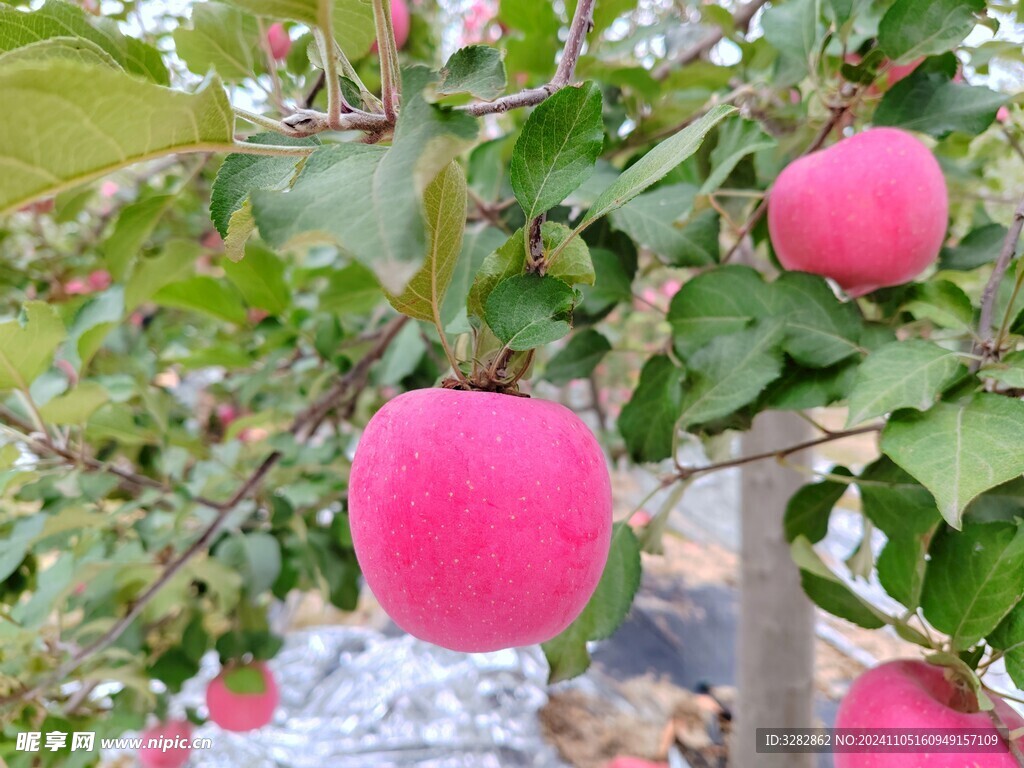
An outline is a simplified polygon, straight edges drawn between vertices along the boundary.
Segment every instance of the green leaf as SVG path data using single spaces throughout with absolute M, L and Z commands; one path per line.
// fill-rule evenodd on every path
M 459 163 L 452 161 L 424 191 L 424 209 L 426 217 L 428 248 L 425 262 L 399 296 L 388 294 L 389 301 L 396 310 L 412 318 L 440 324 L 442 305 L 461 252 L 467 209 L 467 189 L 465 176 Z
M 761 404 L 765 408 L 783 410 L 803 410 L 828 406 L 847 398 L 852 387 L 858 366 L 852 359 L 827 368 L 806 368 L 793 364 L 787 365 L 781 377 L 770 385 Z
M 93 381 L 83 381 L 74 389 L 51 400 L 40 408 L 40 415 L 45 423 L 63 426 L 75 426 L 85 424 L 93 413 L 110 399 L 106 389 L 98 383 Z
M 486 300 L 497 284 L 509 277 L 523 273 L 526 266 L 526 254 L 524 246 L 524 229 L 519 229 L 493 253 L 484 259 L 470 289 L 467 301 L 468 310 L 471 315 L 483 318 Z M 549 261 L 547 275 L 558 278 L 569 285 L 593 284 L 595 277 L 594 269 L 586 243 L 580 238 L 574 236 L 565 225 L 555 222 L 545 222 L 542 226 L 542 240 L 546 253 L 550 254 L 568 241 L 554 259 Z
M 974 311 L 970 299 L 960 287 L 948 280 L 932 280 L 926 283 L 913 285 L 909 299 L 903 308 L 919 319 L 927 319 L 941 327 L 970 331 L 974 320 Z
M 611 345 L 607 338 L 594 329 L 585 329 L 572 337 L 563 349 L 545 365 L 544 378 L 557 385 L 567 384 L 570 380 L 588 378 L 603 358 L 611 349 Z
M 995 630 L 989 634 L 987 640 L 992 647 L 1004 652 L 1004 658 L 1007 672 L 1016 686 L 1020 689 L 1024 689 L 1024 602 L 1018 602 L 1012 611 L 1008 613 Z
M 732 334 L 749 326 L 756 319 L 771 316 L 772 310 L 769 289 L 758 271 L 746 266 L 728 265 L 701 274 L 686 282 L 672 299 L 668 315 L 672 328 L 675 344 L 681 355 L 686 357 L 716 337 Z
M 570 330 L 569 314 L 576 300 L 576 293 L 565 282 L 553 277 L 527 274 L 510 277 L 498 284 L 487 298 L 485 309 L 485 320 L 498 338 L 511 350 L 524 351 L 544 345 L 565 336 Z
M 47 518 L 43 513 L 17 519 L 13 523 L 12 528 L 4 533 L 4 545 L 0 552 L 0 582 L 5 582 L 19 567 L 33 543 L 42 531 Z
M 24 320 L 13 320 L 0 324 L 0 390 L 24 389 L 49 367 L 56 349 L 66 336 L 65 327 L 55 308 L 42 301 L 32 301 L 24 304 Z
M 711 129 L 726 117 L 736 111 L 734 107 L 719 104 L 688 126 L 662 142 L 620 175 L 617 180 L 600 194 L 576 229 L 581 231 L 598 219 L 619 208 L 661 179 L 681 163 L 696 152 Z
M 228 0 L 229 4 L 244 9 L 255 15 L 277 19 L 292 19 L 312 26 L 318 24 L 322 14 L 331 7 L 335 40 L 353 62 L 368 53 L 376 35 L 373 16 L 372 0 Z
M 121 67 L 133 74 L 139 75 L 161 85 L 169 84 L 168 73 L 158 50 L 147 44 L 122 34 L 115 20 L 91 15 L 73 4 L 56 0 L 49 0 L 39 9 L 27 14 L 9 5 L 0 6 L 0 52 L 10 52 L 45 41 L 73 38 L 83 39 L 101 49 Z M 14 59 L 0 57 L 5 63 Z
M 1017 351 L 1009 354 L 997 362 L 988 364 L 978 372 L 979 377 L 998 382 L 1012 388 L 1024 388 L 1024 351 Z
M 151 235 L 160 219 L 169 208 L 175 199 L 175 195 L 159 195 L 144 199 L 126 206 L 122 209 L 112 232 L 103 245 L 104 258 L 114 279 L 119 280 L 123 279 L 133 261 Z
M 440 72 L 441 79 L 437 87 L 437 94 L 444 95 L 467 93 L 485 101 L 492 101 L 501 95 L 506 87 L 506 76 L 503 51 L 486 45 L 472 45 L 458 50 L 450 57 Z
M 571 678 L 583 673 L 589 667 L 590 658 L 586 648 L 586 642 L 605 639 L 611 636 L 626 617 L 640 583 L 641 571 L 640 545 L 631 528 L 622 522 L 614 524 L 608 560 L 598 586 L 580 615 L 563 633 L 541 645 L 550 666 L 549 683 Z
M 932 530 L 923 535 L 901 535 L 889 538 L 878 557 L 876 565 L 879 581 L 887 593 L 910 610 L 916 609 L 920 603 L 927 562 L 926 556 L 935 525 Z
M 260 308 L 274 315 L 283 314 L 291 304 L 292 295 L 285 278 L 285 264 L 277 255 L 262 245 L 252 243 L 247 246 L 244 259 L 237 263 L 229 261 L 221 263 L 227 277 L 241 293 L 246 303 L 251 307 Z
M 921 599 L 924 615 L 931 625 L 950 636 L 954 651 L 966 650 L 994 630 L 1024 595 L 1024 529 L 1014 524 L 990 523 L 986 524 L 966 524 L 961 532 L 943 529 L 935 538 L 930 548 Z
M 228 670 L 224 675 L 224 683 L 227 689 L 236 694 L 243 695 L 260 695 L 266 691 L 266 683 L 262 673 L 259 669 L 249 666 L 241 666 Z
M 800 536 L 791 544 L 791 553 L 794 561 L 800 570 L 801 580 L 804 591 L 814 603 L 827 612 L 867 629 L 877 629 L 887 624 L 887 617 L 859 596 L 824 563 L 806 538 Z
M 811 483 L 803 486 L 789 499 L 784 518 L 784 526 L 786 541 L 792 543 L 797 537 L 802 536 L 812 543 L 820 542 L 827 534 L 830 515 L 835 505 L 847 490 L 848 484 L 829 479 L 819 482 Z M 831 470 L 831 474 L 852 477 L 852 473 L 844 467 L 839 466 Z
M 819 3 L 814 0 L 792 0 L 780 5 L 773 4 L 764 14 L 761 21 L 766 41 L 779 52 L 777 70 L 772 80 L 778 88 L 796 84 L 808 74 L 811 60 L 816 53 L 823 28 L 819 21 Z
M 858 485 L 862 501 L 863 512 L 889 539 L 920 536 L 932 531 L 942 519 L 932 494 L 912 477 L 885 456 L 870 464 L 861 474 Z
M 1024 471 L 1024 450 L 1020 438 L 1024 417 L 1024 403 L 995 395 L 981 394 L 966 404 L 939 403 L 927 412 L 899 411 L 890 418 L 882 437 L 882 451 L 931 491 L 945 520 L 956 529 L 960 527 L 963 510 L 971 500 L 984 491 L 1021 475 Z
M 124 307 L 126 312 L 130 312 L 143 303 L 149 300 L 164 286 L 184 277 L 192 268 L 201 250 L 197 242 L 186 240 L 173 240 L 168 242 L 161 253 L 151 258 L 139 258 L 130 275 L 125 288 Z
M 470 326 L 468 321 L 467 302 L 469 294 L 475 275 L 479 272 L 485 258 L 499 248 L 506 242 L 506 235 L 494 226 L 477 226 L 468 228 L 464 236 L 462 248 L 455 265 L 441 313 L 442 323 L 448 333 L 460 333 L 469 332 Z
M 198 312 L 239 325 L 244 324 L 248 318 L 240 295 L 231 284 L 208 276 L 202 275 L 171 283 L 163 287 L 152 297 L 159 305 Z
M 589 251 L 595 274 L 593 287 L 580 289 L 585 297 L 580 307 L 587 314 L 595 317 L 609 311 L 615 304 L 632 300 L 632 279 L 626 266 L 618 254 L 604 248 L 594 248 Z
M 184 60 L 192 72 L 199 75 L 205 75 L 213 68 L 226 81 L 238 81 L 253 77 L 261 51 L 257 21 L 254 17 L 237 9 L 219 2 L 204 2 L 192 6 L 191 28 L 180 26 L 173 33 L 176 53 Z
M 297 159 L 292 157 L 264 156 L 235 153 L 227 156 L 219 169 L 211 191 L 210 213 L 211 219 L 222 237 L 227 238 L 231 231 L 230 223 L 233 215 L 242 208 L 255 189 L 285 190 L 296 175 L 299 165 Z M 294 139 L 271 133 L 263 133 L 249 137 L 246 143 L 304 146 L 316 147 L 320 143 L 316 138 Z
M 611 223 L 617 229 L 627 234 L 636 243 L 648 249 L 668 262 L 680 266 L 698 266 L 714 263 L 718 254 L 718 231 L 716 222 L 712 237 L 706 237 L 706 230 L 681 226 L 681 220 L 692 211 L 696 190 L 691 184 L 679 184 L 664 186 L 638 196 L 611 215 Z M 693 239 L 696 234 L 700 240 Z
M 774 148 L 777 144 L 776 140 L 765 132 L 757 121 L 742 119 L 735 119 L 727 122 L 720 128 L 718 142 L 710 157 L 712 171 L 700 189 L 700 194 L 708 194 L 715 191 L 721 186 L 744 157 L 766 149 Z
M 557 205 L 593 173 L 595 163 L 603 147 L 604 135 L 601 91 L 593 82 L 562 88 L 540 104 L 529 116 L 514 147 L 510 169 L 510 180 L 516 197 L 529 220 Z
M 985 10 L 985 0 L 898 0 L 889 7 L 878 25 L 878 44 L 889 58 L 897 63 L 906 64 L 922 56 L 940 54 L 952 49 L 966 37 L 978 22 L 977 15 Z
M 618 427 L 623 436 L 632 460 L 639 462 L 655 462 L 672 456 L 675 434 L 682 405 L 684 372 L 665 355 L 654 355 L 644 364 L 637 387 L 628 403 L 623 407 L 618 419 Z
M 973 86 L 953 82 L 944 74 L 933 72 L 916 72 L 895 85 L 886 93 L 871 119 L 875 125 L 896 127 L 926 133 L 940 139 L 955 131 L 976 137 L 994 122 L 998 109 L 1006 103 L 1006 96 L 983 86 Z
M 784 319 L 786 323 L 785 351 L 800 364 L 812 367 L 828 367 L 860 351 L 858 343 L 862 328 L 860 317 L 854 304 L 840 302 L 822 278 L 805 273 L 786 272 L 771 284 L 771 293 L 774 304 L 774 314 Z
M 117 69 L 122 69 L 115 59 L 100 46 L 88 40 L 76 37 L 53 37 L 28 44 L 0 54 L 0 67 L 19 61 L 58 58 L 80 63 L 105 66 Z
M 847 427 L 853 426 L 873 417 L 881 416 L 901 408 L 912 408 L 923 411 L 931 407 L 942 390 L 961 368 L 957 354 L 925 340 L 912 339 L 888 344 L 871 353 L 860 366 L 850 399 Z
M 990 223 L 972 230 L 962 238 L 957 246 L 944 246 L 940 252 L 939 269 L 971 270 L 995 261 L 998 256 L 1007 233 L 1007 227 L 997 223 Z
M 382 298 L 382 290 L 373 272 L 358 263 L 352 263 L 332 273 L 327 287 L 320 297 L 321 308 L 332 310 L 340 315 L 365 313 L 375 307 Z
M 720 336 L 691 356 L 687 363 L 689 385 L 684 392 L 680 424 L 684 428 L 707 423 L 729 415 L 757 399 L 766 386 L 780 376 L 782 369 L 782 355 L 780 346 L 783 336 L 782 322 L 777 321 L 764 321 L 750 328 L 725 336 Z
M 279 574 L 281 567 L 281 556 L 280 545 L 276 538 L 267 533 L 259 532 L 250 532 L 245 534 L 231 536 L 223 540 L 215 549 L 215 557 L 239 575 L 246 590 L 253 596 L 257 596 L 269 590 Z
M 6 110 L 0 117 L 0 184 L 0 211 L 15 209 L 36 198 L 59 192 L 130 164 L 166 154 L 228 148 L 232 144 L 234 118 L 224 90 L 215 78 L 194 95 L 170 90 L 103 66 L 82 64 L 60 59 L 14 63 L 0 68 L 0 91 L 13 103 L 33 104 L 29 110 Z
M 476 139 L 479 127 L 473 117 L 426 103 L 422 91 L 434 78 L 424 67 L 414 67 L 403 72 L 403 105 L 391 147 L 346 143 L 319 148 L 307 159 L 290 192 L 256 190 L 252 194 L 254 216 L 263 238 L 275 246 L 323 241 L 335 242 L 349 253 L 374 268 L 379 278 L 394 292 L 400 292 L 414 271 L 411 266 L 423 258 L 427 245 L 421 203 L 422 191 L 462 150 Z

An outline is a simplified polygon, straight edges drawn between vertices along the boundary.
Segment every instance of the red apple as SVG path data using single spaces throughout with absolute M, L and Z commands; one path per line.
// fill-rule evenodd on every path
M 976 706 L 965 706 L 960 691 L 946 678 L 946 669 L 918 660 L 898 660 L 879 665 L 862 674 L 853 684 L 840 705 L 835 726 L 841 729 L 953 729 L 996 730 L 989 714 L 977 711 Z M 835 768 L 914 768 L 926 765 L 930 768 L 966 768 L 971 765 L 987 768 L 1016 768 L 1017 763 L 1009 752 L 987 753 L 948 752 L 944 753 L 838 752 L 834 756 Z M 1024 720 L 1000 698 L 992 696 L 995 708 L 1010 731 L 1024 727 Z
M 632 528 L 637 529 L 643 528 L 649 524 L 653 518 L 646 510 L 640 509 L 629 518 L 629 524 Z
M 669 764 L 662 762 L 654 762 L 639 758 L 624 756 L 620 756 L 615 758 L 605 766 L 608 768 L 669 768 Z
M 391 14 L 397 48 L 400 50 L 405 46 L 409 36 L 411 25 L 411 15 L 406 0 L 392 0 L 391 5 Z M 371 51 L 377 52 L 378 48 L 376 40 L 371 47 Z
M 150 727 L 141 733 L 142 745 L 138 751 L 139 762 L 146 768 L 180 768 L 188 762 L 191 750 L 192 725 L 186 720 L 170 720 Z
M 1000 106 L 998 110 L 996 116 L 997 120 L 1002 123 L 1006 123 L 1010 121 L 1010 113 L 1008 107 L 1004 106 Z
M 232 667 L 223 670 L 209 685 L 205 694 L 210 720 L 226 730 L 240 732 L 261 728 L 271 722 L 279 699 L 279 691 L 272 672 L 262 662 Z
M 605 458 L 594 436 L 575 414 L 557 403 L 502 394 L 429 389 L 405 393 L 387 403 L 372 417 L 358 445 L 350 476 L 350 522 L 355 551 L 368 585 L 389 616 L 404 630 L 422 639 L 452 650 L 475 652 L 541 643 L 560 633 L 580 614 L 598 584 L 608 555 L 612 520 L 611 488 Z
M 87 282 L 92 291 L 101 291 L 109 288 L 112 282 L 112 278 L 110 272 L 104 269 L 100 269 L 90 273 L 87 278 Z
M 896 129 L 877 127 L 841 141 L 831 147 L 796 160 L 781 172 L 768 196 L 768 222 L 771 241 L 782 265 L 787 269 L 805 271 L 832 278 L 851 295 L 856 296 L 909 281 L 935 261 L 943 241 L 947 227 L 948 195 L 942 171 L 929 149 L 910 134 Z
M 273 23 L 267 30 L 267 40 L 272 57 L 279 61 L 285 60 L 291 48 L 292 42 L 287 31 L 282 23 Z

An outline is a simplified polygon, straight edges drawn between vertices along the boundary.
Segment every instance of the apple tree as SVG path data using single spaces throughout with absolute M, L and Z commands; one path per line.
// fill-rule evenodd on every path
M 0 326 L 0 577 L 0 754 L 12 765 L 87 765 L 97 755 L 13 751 L 13 734 L 28 730 L 118 734 L 167 713 L 168 702 L 211 649 L 231 671 L 216 695 L 267 692 L 263 665 L 282 645 L 268 612 L 294 592 L 316 591 L 341 611 L 357 607 L 370 550 L 348 482 L 360 435 L 381 408 L 415 390 L 515 401 L 588 391 L 605 451 L 655 472 L 667 501 L 644 527 L 594 526 L 593 580 L 541 639 L 554 682 L 586 671 L 588 642 L 609 637 L 627 614 L 640 579 L 641 549 L 657 554 L 669 511 L 693 481 L 718 471 L 773 460 L 811 476 L 786 507 L 783 536 L 807 596 L 823 609 L 865 629 L 894 630 L 1006 732 L 985 673 L 998 662 L 1024 687 L 1024 295 L 1024 269 L 1014 260 L 1023 224 L 1020 4 L 1003 0 L 752 0 L 719 4 L 637 0 L 450 2 L 390 0 L 214 0 L 183 9 L 153 0 L 49 1 L 0 5 L 0 225 L 4 321 Z M 519 441 L 489 468 L 511 479 L 576 483 L 571 446 L 497 418 Z M 722 447 L 764 412 L 796 413 L 818 432 L 812 439 L 726 456 Z M 840 497 L 857 498 L 864 539 L 846 563 L 830 563 L 818 549 Z M 878 454 L 866 467 L 808 467 L 792 459 L 805 449 L 868 435 Z M 547 611 L 521 584 L 472 583 L 456 575 L 423 601 L 486 588 L 491 599 Z M 538 543 L 503 523 L 472 541 L 534 553 Z M 415 486 L 423 520 L 442 513 L 430 486 L 395 481 L 373 489 L 370 499 Z M 385 607 L 407 586 L 401 569 L 373 582 Z M 841 430 L 819 423 L 814 412 L 831 405 L 847 409 Z M 502 515 L 519 499 L 492 494 L 481 502 Z M 683 445 L 704 446 L 706 462 L 682 463 Z M 887 600 L 866 599 L 865 579 L 880 583 Z M 538 414 L 543 402 L 500 411 Z

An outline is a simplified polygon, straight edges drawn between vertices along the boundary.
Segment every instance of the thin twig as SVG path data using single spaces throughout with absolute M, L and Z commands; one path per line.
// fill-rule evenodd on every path
M 1024 753 L 1022 751 L 1018 740 L 1011 737 L 1010 730 L 994 706 L 989 712 L 989 716 L 993 723 L 1001 738 L 1005 740 L 1011 754 L 1021 768 L 1024 768 Z
M 725 37 L 725 31 L 722 27 L 718 27 L 693 45 L 655 67 L 652 73 L 655 79 L 661 80 L 667 77 L 674 68 L 681 67 L 693 62 L 709 53 L 711 49 Z M 739 8 L 733 18 L 733 24 L 736 29 L 745 32 L 757 11 L 769 1 L 767 0 L 753 0 Z
M 504 113 L 513 109 L 537 105 L 573 80 L 577 64 L 587 35 L 593 26 L 592 15 L 595 0 L 579 0 L 566 40 L 561 59 L 555 74 L 549 83 L 541 87 L 529 89 L 488 102 L 476 102 L 455 108 L 476 116 Z
M 308 91 L 303 99 L 302 104 L 304 109 L 311 109 L 315 101 L 316 97 L 323 88 L 326 82 L 325 73 L 321 70 L 320 72 L 309 91 Z
M 396 109 L 400 96 L 400 85 L 397 61 L 397 48 L 391 11 L 390 0 L 373 0 L 374 16 L 380 64 L 382 97 L 384 113 L 390 123 L 394 124 L 396 117 Z
M 279 114 L 286 115 L 281 83 L 277 67 L 277 62 L 273 54 L 262 18 L 257 17 L 259 44 L 264 55 L 271 82 L 271 98 Z
M 1001 250 L 990 277 L 982 294 L 979 324 L 979 342 L 974 351 L 984 358 L 998 355 L 998 350 L 1002 343 L 1003 330 L 1000 331 L 1000 336 L 993 345 L 989 343 L 992 339 L 992 325 L 994 309 L 999 286 L 1015 254 L 1024 224 L 1024 198 L 1022 198 L 1016 209 Z M 971 370 L 975 371 L 980 367 L 981 359 L 971 363 Z
M 681 467 L 678 472 L 668 477 L 667 481 L 685 480 L 699 474 L 707 474 L 724 469 L 737 467 L 768 459 L 780 459 L 797 452 L 823 444 L 858 435 L 878 432 L 882 429 L 882 425 L 869 425 L 852 429 L 833 433 L 784 448 L 737 458 L 698 467 Z

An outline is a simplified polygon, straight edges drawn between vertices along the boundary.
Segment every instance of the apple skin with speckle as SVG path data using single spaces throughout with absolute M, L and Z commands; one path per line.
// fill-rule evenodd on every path
M 856 679 L 841 703 L 836 716 L 836 727 L 842 729 L 948 729 L 952 732 L 965 729 L 997 732 L 990 715 L 984 712 L 965 712 L 955 706 L 957 689 L 947 680 L 945 668 L 922 661 L 905 659 L 888 662 L 870 669 Z M 835 768 L 966 768 L 977 765 L 986 768 L 1016 768 L 1017 762 L 1008 751 L 992 753 L 950 752 L 926 752 L 904 753 L 878 751 L 874 752 L 837 752 L 834 756 Z M 1011 732 L 1024 726 L 1024 720 L 999 697 L 990 695 L 997 711 Z
M 192 727 L 188 720 L 171 720 L 152 726 L 141 733 L 142 745 L 138 751 L 139 762 L 145 768 L 180 768 L 188 762 L 191 751 L 191 745 Z M 188 745 L 166 749 L 148 746 L 152 739 L 158 743 L 161 738 L 166 742 L 174 742 L 180 740 L 190 740 Z
M 481 652 L 545 642 L 560 633 L 581 613 L 600 580 L 609 552 L 612 521 L 611 486 L 604 455 L 592 433 L 574 413 L 557 403 L 503 394 L 436 389 L 407 392 L 388 402 L 370 421 L 357 447 L 349 483 L 350 524 L 356 554 L 370 590 L 396 624 L 416 637 L 455 651 Z
M 937 259 L 947 229 L 948 192 L 941 168 L 928 148 L 912 135 L 898 129 L 874 128 L 843 140 L 829 148 L 798 159 L 785 168 L 768 195 L 768 222 L 771 241 L 781 264 L 788 270 L 805 271 L 834 279 L 851 297 L 911 281 Z

